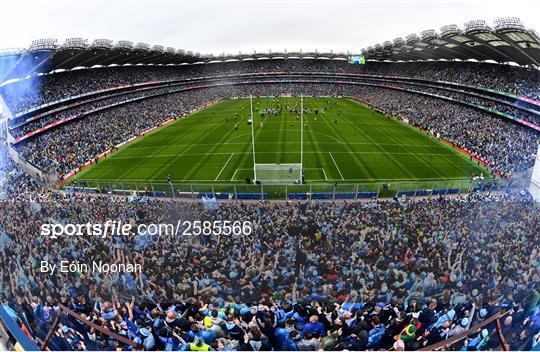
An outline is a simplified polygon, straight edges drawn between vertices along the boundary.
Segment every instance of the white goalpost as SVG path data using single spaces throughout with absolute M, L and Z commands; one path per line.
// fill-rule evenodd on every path
M 250 96 L 251 118 L 253 161 L 254 182 L 258 181 L 264 184 L 297 184 L 302 182 L 303 158 L 303 129 L 304 125 L 303 120 L 303 96 L 301 96 L 300 103 L 300 163 L 287 163 L 283 164 L 277 163 L 257 163 L 256 158 L 255 138 L 254 127 L 255 123 L 253 111 L 253 101 L 252 96 Z

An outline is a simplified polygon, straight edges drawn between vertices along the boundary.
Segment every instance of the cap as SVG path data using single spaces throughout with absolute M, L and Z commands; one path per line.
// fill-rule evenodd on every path
M 483 318 L 487 315 L 487 310 L 484 308 L 483 307 L 480 311 L 480 317 Z
M 462 327 L 466 327 L 469 323 L 469 318 L 467 317 L 463 318 L 461 321 L 461 325 Z
M 141 335 L 146 337 L 149 336 L 150 333 L 147 328 L 142 328 L 141 327 L 140 332 Z

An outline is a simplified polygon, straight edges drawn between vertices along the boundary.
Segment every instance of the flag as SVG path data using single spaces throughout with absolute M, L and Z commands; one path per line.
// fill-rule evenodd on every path
M 215 210 L 219 209 L 219 204 L 218 206 L 217 200 L 213 194 L 211 198 L 204 195 L 202 197 L 202 201 L 204 209 L 207 210 Z

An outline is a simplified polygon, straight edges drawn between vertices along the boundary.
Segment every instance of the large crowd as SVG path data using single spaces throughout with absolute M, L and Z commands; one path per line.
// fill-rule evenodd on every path
M 533 165 L 538 141 L 538 133 L 529 128 L 514 124 L 482 111 L 434 98 L 398 91 L 367 86 L 318 83 L 267 83 L 211 87 L 162 95 L 100 111 L 51 130 L 17 146 L 24 158 L 44 171 L 56 173 L 61 176 L 93 159 L 102 152 L 172 117 L 179 117 L 195 109 L 204 107 L 207 103 L 221 99 L 249 95 L 260 96 L 290 94 L 294 95 L 333 96 L 345 96 L 357 98 L 387 112 L 408 120 L 413 124 L 431 132 L 483 158 L 493 170 L 504 175 L 526 170 Z M 66 143 L 67 139 L 73 143 Z
M 34 179 L 26 174 L 18 168 L 16 166 L 8 152 L 7 144 L 4 140 L 0 139 L 0 199 L 7 197 L 12 193 L 25 192 L 38 189 L 38 182 Z
M 540 211 L 524 192 L 493 195 L 474 194 L 465 197 L 361 202 L 223 203 L 217 210 L 205 211 L 201 204 L 136 197 L 113 197 L 39 191 L 31 195 L 15 194 L 1 201 L 0 230 L 9 236 L 10 241 L 1 247 L 0 294 L 4 307 L 33 340 L 41 342 L 55 320 L 61 303 L 90 321 L 151 350 L 376 350 L 381 349 L 416 350 L 450 338 L 482 322 L 502 310 L 507 314 L 501 319 L 508 348 L 519 351 L 537 348 L 540 328 Z M 173 223 L 185 219 L 250 221 L 254 232 L 241 236 L 159 236 L 135 234 L 103 238 L 66 236 L 55 239 L 38 235 L 42 223 L 98 223 L 117 218 L 125 223 Z M 50 348 L 64 350 L 110 350 L 130 347 L 66 315 L 49 343 Z M 103 260 L 112 263 L 141 264 L 142 272 L 97 273 L 41 273 L 40 260 L 58 264 L 63 260 L 86 262 Z M 448 349 L 475 350 L 499 349 L 500 345 L 493 322 L 452 345 Z
M 505 121 L 488 113 L 456 103 L 451 103 L 435 98 L 425 96 L 413 95 L 400 91 L 394 91 L 370 89 L 363 92 L 362 99 L 384 111 L 407 119 L 413 124 L 461 147 L 482 157 L 492 169 L 503 174 L 526 170 L 534 164 L 536 150 L 538 146 L 539 134 L 530 129 Z
M 431 94 L 452 99 L 456 101 L 474 105 L 480 105 L 486 108 L 510 115 L 515 118 L 530 122 L 540 127 L 540 111 L 524 108 L 518 104 L 509 105 L 507 100 L 498 97 L 492 100 L 483 98 L 477 95 L 468 94 L 462 91 L 453 91 L 432 86 L 425 86 L 414 84 L 393 82 L 387 85 L 395 88 Z M 518 105 L 522 108 L 517 108 Z
M 101 153 L 124 141 L 139 134 L 144 131 L 169 119 L 181 116 L 205 105 L 217 96 L 211 95 L 204 91 L 194 91 L 187 93 L 177 94 L 137 101 L 91 114 L 82 119 L 74 120 L 62 128 L 53 129 L 49 132 L 22 144 L 19 148 L 24 159 L 43 170 L 63 175 L 74 169 L 95 158 Z M 68 139 L 71 143 L 65 143 Z
M 13 164 L 4 142 L 0 143 L 0 299 L 7 314 L 39 346 L 59 315 L 60 303 L 94 324 L 150 350 L 239 350 L 417 350 L 452 338 L 503 311 L 500 321 L 508 350 L 540 350 L 540 210 L 524 190 L 447 197 L 401 198 L 355 202 L 221 202 L 210 210 L 198 201 L 185 202 L 134 195 L 128 197 L 45 190 Z M 17 145 L 22 157 L 42 169 L 61 175 L 93 159 L 100 153 L 168 119 L 181 116 L 217 100 L 230 97 L 282 95 L 345 96 L 354 98 L 443 138 L 484 158 L 492 169 L 505 174 L 528 169 L 533 163 L 538 141 L 538 133 L 485 112 L 437 99 L 389 89 L 342 84 L 308 83 L 269 83 L 215 87 L 179 92 L 150 97 L 147 90 L 98 101 L 101 108 L 122 99 L 142 97 L 146 99 L 93 113 Z M 66 236 L 55 238 L 40 235 L 42 224 L 97 224 L 111 220 L 132 224 L 177 224 L 179 220 L 248 221 L 253 230 L 249 235 L 192 236 L 131 233 L 126 236 Z M 490 86 L 537 98 L 537 72 L 525 83 L 524 69 L 509 68 L 499 75 L 499 68 L 473 64 L 458 74 L 449 73 L 454 64 L 426 63 L 425 71 L 406 70 L 414 64 L 380 64 L 370 67 L 374 74 L 395 74 L 399 66 L 403 75 L 481 85 L 474 67 L 482 67 L 491 81 Z M 48 344 L 52 350 L 125 350 L 134 348 L 64 313 Z M 147 81 L 167 77 L 177 68 L 143 68 L 122 68 L 101 68 L 109 77 L 83 70 L 71 76 L 73 83 L 65 87 L 65 94 L 78 94 L 125 82 L 124 72 L 133 81 Z M 41 272 L 41 260 L 59 265 L 62 260 L 85 262 L 101 261 L 121 265 L 141 265 L 141 271 L 48 273 Z M 494 321 L 445 347 L 450 350 L 501 350 Z M 36 104 L 62 97 L 56 89 L 65 83 L 59 74 L 39 78 L 48 87 L 39 98 L 27 94 L 9 103 L 19 111 Z M 248 64 L 258 68 L 309 69 L 303 59 Z M 233 72 L 241 63 L 213 67 L 223 74 Z M 80 110 L 63 112 L 60 119 L 89 111 L 83 106 Z M 29 129 L 56 121 L 59 116 L 49 116 Z M 343 63 L 327 61 L 340 73 Z M 207 67 L 193 65 L 184 70 L 203 70 Z M 511 77 L 514 87 L 504 85 Z
M 390 81 L 399 77 L 451 82 L 477 87 L 498 89 L 536 99 L 540 88 L 540 76 L 537 70 L 499 65 L 471 63 L 383 63 L 371 62 L 367 65 L 355 65 L 337 60 L 288 59 L 189 65 L 174 67 L 113 67 L 51 74 L 22 80 L 2 87 L 1 93 L 15 113 L 43 103 L 127 84 L 163 81 L 170 82 L 154 89 L 140 88 L 129 88 L 93 98 L 90 102 L 26 121 L 18 118 L 10 133 L 17 138 L 64 119 L 72 120 L 41 132 L 17 146 L 25 159 L 46 172 L 61 176 L 91 160 L 104 151 L 171 117 L 178 117 L 212 101 L 236 96 L 294 94 L 345 96 L 367 101 L 374 106 L 403 118 L 424 129 L 428 130 L 486 160 L 493 170 L 505 175 L 525 170 L 532 165 L 539 134 L 532 129 L 519 126 L 500 116 L 494 117 L 489 113 L 445 101 L 374 86 L 379 85 L 440 95 L 466 103 L 483 106 L 535 124 L 540 121 L 536 107 L 503 95 L 486 98 L 477 93 L 472 94 L 450 90 L 442 86 L 419 84 L 408 81 Z M 319 76 L 309 79 L 290 76 L 281 78 L 271 77 L 246 78 L 243 73 L 302 72 L 327 74 L 360 73 L 384 76 L 391 80 L 361 78 L 365 86 L 353 84 L 358 77 L 342 78 L 340 84 L 330 84 L 337 78 Z M 207 84 L 206 90 L 182 91 L 190 85 L 171 81 L 207 77 L 193 84 Z M 244 80 L 255 84 L 211 87 L 216 85 Z M 303 84 L 289 83 L 299 79 Z M 76 143 L 67 143 L 75 136 Z M 225 75 L 235 76 L 219 79 Z
M 167 80 L 178 80 L 196 77 L 207 77 L 219 75 L 233 75 L 265 72 L 356 73 L 414 78 L 435 81 L 451 82 L 479 88 L 491 88 L 533 99 L 540 100 L 540 72 L 536 69 L 494 64 L 465 62 L 452 62 L 390 63 L 370 62 L 366 65 L 354 65 L 342 60 L 289 59 L 285 60 L 263 60 L 158 67 L 107 67 L 98 69 L 69 71 L 29 78 L 4 86 L 0 91 L 14 112 L 21 112 L 36 106 L 77 95 L 130 84 Z
M 485 107 L 540 126 L 540 112 L 533 106 L 527 106 L 522 102 L 518 102 L 508 96 L 502 95 L 495 97 L 489 97 L 473 92 L 429 84 L 414 83 L 406 80 L 398 80 L 394 78 L 369 78 L 354 76 L 343 77 L 332 75 L 319 75 L 310 73 L 310 75 L 290 75 L 268 76 L 262 73 L 248 77 L 242 76 L 200 78 L 197 82 L 189 81 L 167 82 L 152 86 L 124 88 L 110 93 L 104 93 L 71 101 L 58 108 L 48 111 L 36 117 L 18 117 L 10 126 L 12 136 L 19 137 L 67 117 L 81 115 L 82 113 L 131 99 L 140 98 L 172 92 L 198 84 L 238 83 L 248 79 L 253 82 L 273 81 L 294 82 L 332 83 L 337 81 L 341 83 L 383 86 L 419 92 L 424 92 L 450 98 L 458 101 L 476 105 L 481 105 Z
M 10 131 L 11 135 L 16 138 L 21 137 L 29 133 L 50 125 L 58 121 L 66 119 L 67 120 L 83 116 L 95 110 L 104 109 L 121 104 L 127 103 L 150 96 L 164 94 L 179 88 L 169 87 L 166 88 L 160 88 L 152 90 L 145 90 L 141 89 L 123 93 L 116 96 L 110 97 L 105 96 L 89 104 L 83 104 L 57 112 L 44 115 L 44 116 L 38 119 L 31 120 L 20 125 L 13 126 Z

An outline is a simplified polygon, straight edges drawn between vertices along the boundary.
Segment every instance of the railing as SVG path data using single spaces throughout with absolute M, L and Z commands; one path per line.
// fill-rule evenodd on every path
M 423 348 L 418 351 L 435 351 L 440 349 L 444 349 L 478 332 L 483 328 L 491 324 L 495 321 L 495 327 L 499 343 L 503 351 L 508 351 L 508 345 L 503 334 L 500 322 L 500 319 L 511 311 L 505 311 L 507 312 L 501 310 L 489 318 L 465 331 L 450 338 Z
M 459 346 L 461 341 L 475 334 L 478 334 L 484 328 L 490 326 L 494 326 L 494 334 L 498 341 L 500 350 L 508 351 L 509 347 L 504 335 L 501 324 L 501 319 L 512 311 L 505 311 L 501 310 L 477 325 L 472 326 L 471 328 L 450 338 L 422 348 L 418 351 L 434 351 L 442 349 L 448 349 L 452 350 Z M 66 317 L 68 316 L 122 344 L 136 350 L 142 350 L 143 346 L 123 336 L 118 335 L 110 331 L 104 327 L 98 325 L 84 318 L 80 315 L 62 304 L 58 304 L 58 314 L 40 345 L 41 351 L 55 349 L 51 344 L 51 339 L 57 332 L 62 321 L 66 323 Z M 14 341 L 18 348 L 25 350 L 39 350 L 38 346 L 31 341 L 28 338 L 19 327 L 16 326 L 11 330 L 14 335 Z M 7 317 L 2 317 L 0 323 L 8 321 L 10 324 L 11 318 Z M 61 340 L 64 337 L 58 336 Z M 0 305 L 0 313 L 2 311 Z
M 131 347 L 136 350 L 142 350 L 143 346 L 123 336 L 121 336 L 111 332 L 110 330 L 102 326 L 100 326 L 82 317 L 82 316 L 63 305 L 59 303 L 58 306 L 59 310 L 56 318 L 52 326 L 48 332 L 42 345 L 41 348 L 42 351 L 49 350 L 49 343 L 54 334 L 55 334 L 60 322 L 62 321 L 63 313 L 68 315 L 87 326 L 121 343 Z
M 0 304 L 0 338 L 2 338 L 2 342 L 6 345 L 7 350 L 24 350 L 29 351 L 38 350 L 38 347 L 32 339 L 27 336 L 23 331 L 21 327 L 17 321 L 11 316 L 8 313 L 4 308 L 2 304 Z
M 466 193 L 477 191 L 487 191 L 504 190 L 511 186 L 510 182 L 502 179 L 494 180 L 467 179 L 423 180 L 414 181 L 390 180 L 356 183 L 338 183 L 278 184 L 216 183 L 191 183 L 140 181 L 125 181 L 98 179 L 77 179 L 63 187 L 68 191 L 88 193 L 101 193 L 132 196 L 143 196 L 196 199 L 206 196 L 215 197 L 222 200 L 267 200 L 271 199 L 300 200 L 304 199 L 317 200 L 347 200 L 370 199 L 382 197 L 397 197 L 406 196 L 411 197 L 447 195 Z

